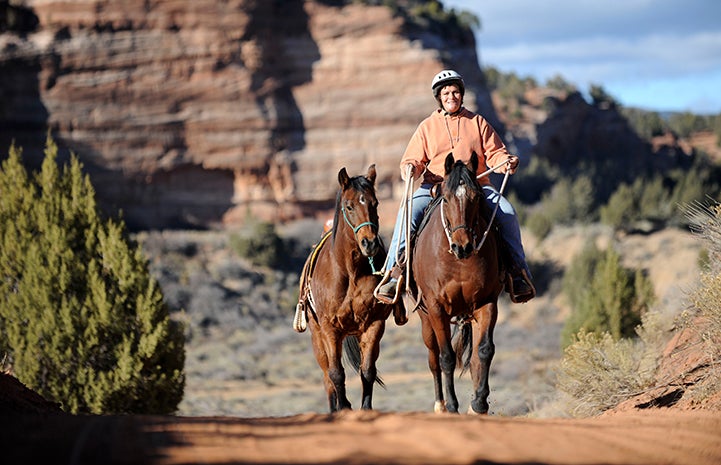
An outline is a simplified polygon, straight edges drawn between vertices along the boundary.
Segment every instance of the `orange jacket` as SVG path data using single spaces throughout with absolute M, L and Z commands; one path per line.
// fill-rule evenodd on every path
M 451 151 L 455 158 L 468 162 L 474 150 L 480 158 L 477 175 L 503 162 L 509 156 L 509 152 L 499 136 L 490 124 L 481 116 L 462 107 L 456 115 L 448 115 L 445 111 L 438 109 L 420 123 L 410 140 L 400 163 L 401 172 L 405 171 L 407 164 L 414 165 L 414 178 L 418 179 L 423 174 L 423 182 L 438 182 L 443 179 L 445 158 Z M 483 184 L 490 184 L 489 176 L 484 176 L 478 180 Z M 498 170 L 498 172 L 505 172 L 505 165 Z

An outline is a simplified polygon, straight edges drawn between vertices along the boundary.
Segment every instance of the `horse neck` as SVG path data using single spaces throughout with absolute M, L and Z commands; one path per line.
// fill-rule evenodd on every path
M 349 270 L 349 274 L 353 274 L 359 267 L 365 258 L 361 252 L 359 247 L 355 239 L 355 235 L 349 225 L 343 223 L 338 225 L 335 235 L 331 243 L 335 260 L 343 267 Z

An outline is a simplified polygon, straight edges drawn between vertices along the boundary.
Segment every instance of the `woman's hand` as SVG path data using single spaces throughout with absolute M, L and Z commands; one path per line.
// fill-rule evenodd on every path
M 407 176 L 413 177 L 414 171 L 414 166 L 411 164 L 407 164 L 403 170 L 401 172 L 401 177 L 403 181 L 407 181 Z M 409 170 L 410 167 L 410 172 Z
M 518 156 L 513 155 L 509 155 L 506 166 L 506 171 L 510 173 L 511 174 L 515 174 L 516 170 L 519 165 L 520 161 L 518 157 Z

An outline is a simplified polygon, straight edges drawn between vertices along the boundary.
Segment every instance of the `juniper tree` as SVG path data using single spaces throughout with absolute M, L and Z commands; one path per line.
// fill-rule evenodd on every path
M 184 387 L 184 339 L 182 326 L 171 319 L 160 286 L 150 275 L 148 265 L 138 245 L 129 238 L 122 220 L 102 219 L 96 204 L 94 189 L 75 154 L 60 170 L 57 161 L 57 146 L 48 135 L 43 163 L 38 173 L 28 173 L 22 163 L 21 150 L 12 146 L 0 172 L 0 347 L 18 379 L 47 398 L 60 402 L 64 410 L 74 413 L 173 413 L 181 401 Z
M 598 334 L 609 333 L 614 340 L 634 337 L 636 328 L 641 322 L 641 317 L 651 306 L 655 298 L 651 281 L 639 270 L 634 270 L 623 267 L 618 253 L 610 247 L 604 251 L 598 249 L 593 242 L 588 242 L 580 254 L 574 258 L 563 278 L 563 290 L 572 308 L 571 312 L 562 329 L 561 343 L 564 348 L 571 344 L 579 331 Z

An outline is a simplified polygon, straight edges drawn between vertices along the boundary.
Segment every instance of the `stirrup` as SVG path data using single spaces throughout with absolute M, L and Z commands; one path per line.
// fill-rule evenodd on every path
M 383 277 L 374 290 L 373 294 L 376 299 L 381 302 L 389 305 L 396 304 L 401 293 L 402 285 L 404 279 L 402 273 L 397 279 L 397 281 L 394 294 L 392 298 L 389 297 L 380 293 L 380 288 L 385 284 L 389 282 L 391 278 L 391 272 L 386 272 Z
M 525 303 L 532 299 L 536 296 L 536 289 L 526 271 L 522 269 L 516 274 L 508 273 L 507 284 L 507 290 L 511 300 L 514 303 Z M 517 294 L 513 284 L 514 278 L 521 278 L 530 289 L 529 291 L 523 294 Z
M 296 332 L 301 333 L 305 331 L 307 327 L 307 324 L 305 307 L 299 302 L 296 307 L 295 315 L 293 321 L 293 328 Z

